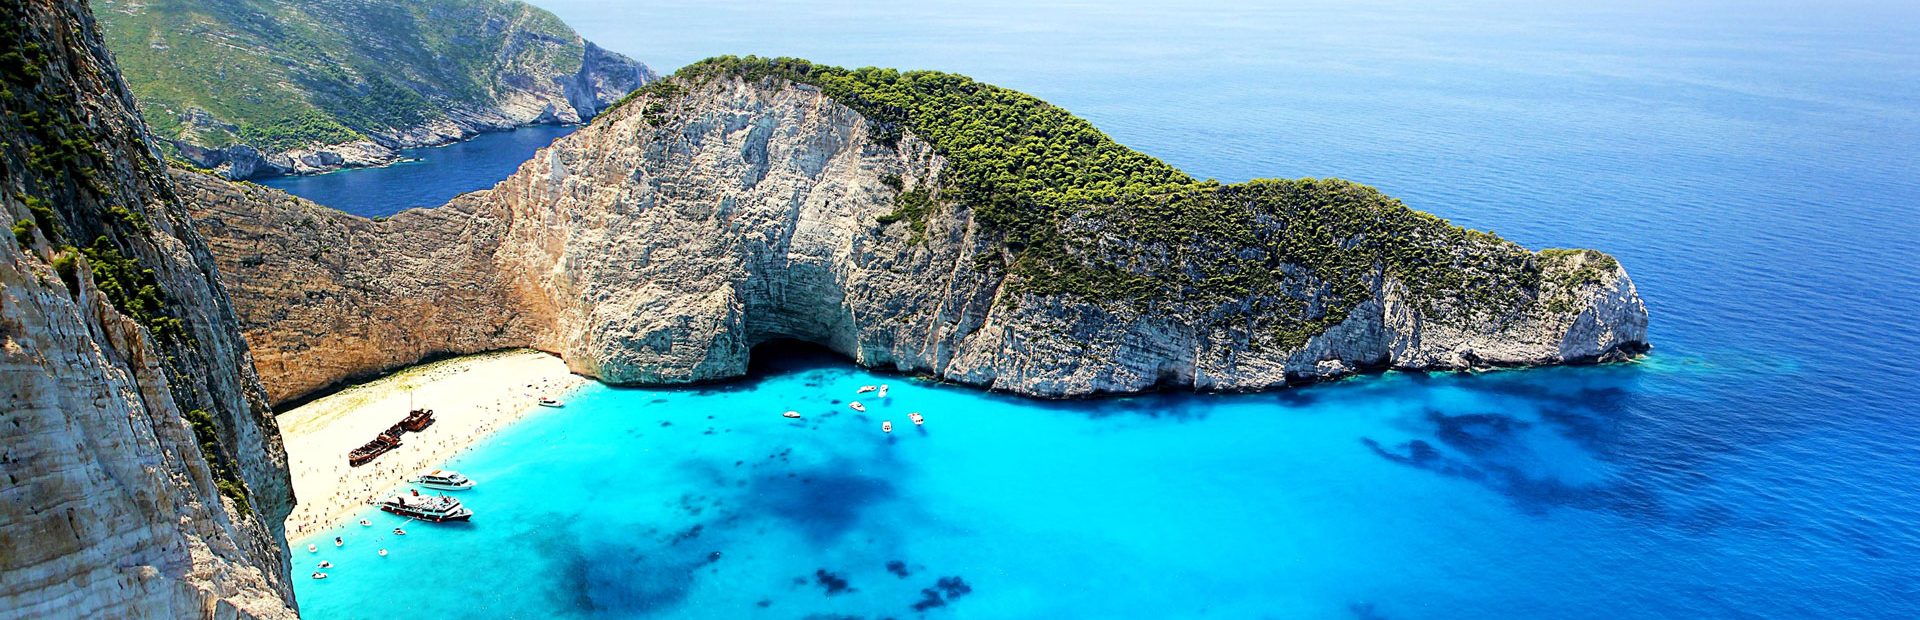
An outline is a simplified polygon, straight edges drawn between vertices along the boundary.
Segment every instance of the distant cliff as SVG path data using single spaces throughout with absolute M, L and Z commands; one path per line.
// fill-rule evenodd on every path
M 1112 142 L 1083 121 L 1031 97 L 953 76 L 720 59 L 656 83 L 580 131 L 556 142 L 495 188 L 377 223 L 257 188 L 185 177 L 224 272 L 236 283 L 235 302 L 275 400 L 436 354 L 526 345 L 561 353 L 574 370 L 615 383 L 674 383 L 740 376 L 753 345 L 782 337 L 817 342 L 863 364 L 1036 396 L 1065 397 L 1159 389 L 1254 390 L 1384 368 L 1440 369 L 1592 362 L 1624 358 L 1645 349 L 1646 312 L 1628 276 L 1612 257 L 1586 249 L 1532 252 L 1492 235 L 1460 229 L 1359 185 L 1337 180 L 1260 181 L 1230 186 L 1202 182 Z
M 645 65 L 588 43 L 551 13 L 513 0 L 339 0 L 327 2 L 287 2 L 272 0 L 100 0 L 95 2 L 109 42 L 149 124 L 173 156 L 233 179 L 320 172 L 346 167 L 380 165 L 397 160 L 397 149 L 450 142 L 482 132 L 536 124 L 581 122 L 655 76 Z
M 0 3 L 0 135 L 0 221 L 11 230 L 0 238 L 0 478 L 0 616 L 11 618 L 280 618 L 294 615 L 282 523 L 294 502 L 277 429 L 209 250 L 182 208 L 84 3 L 77 0 L 7 0 Z

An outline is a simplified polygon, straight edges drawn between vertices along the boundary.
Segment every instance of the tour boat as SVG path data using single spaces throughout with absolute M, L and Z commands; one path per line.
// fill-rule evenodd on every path
M 878 389 L 876 396 L 880 398 L 886 398 L 888 392 L 889 386 L 886 384 L 881 384 Z
M 877 389 L 876 386 L 870 385 L 866 385 L 868 386 L 863 386 L 858 389 L 857 393 L 865 393 L 874 391 Z
M 475 485 L 474 481 L 465 477 L 456 471 L 436 469 L 413 478 L 413 482 L 429 488 L 454 491 L 470 489 Z
M 922 425 L 924 421 L 924 417 L 918 412 L 913 412 L 909 414 L 909 416 L 912 422 L 916 425 Z
M 890 433 L 892 430 L 892 425 L 890 421 L 883 421 L 882 428 L 883 432 Z
M 541 406 L 557 408 L 563 406 L 562 402 L 556 399 L 549 397 L 542 397 L 538 399 L 537 403 Z
M 802 417 L 800 413 L 796 411 L 787 411 L 781 415 L 786 418 L 792 418 L 796 419 Z
M 466 521 L 472 517 L 472 511 L 463 507 L 458 500 L 444 495 L 436 496 L 396 496 L 383 501 L 379 506 L 384 511 L 429 522 Z M 402 532 L 396 527 L 396 534 Z

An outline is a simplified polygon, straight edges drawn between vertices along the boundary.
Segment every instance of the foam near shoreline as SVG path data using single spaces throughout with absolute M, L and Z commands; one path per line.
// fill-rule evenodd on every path
M 544 353 L 523 349 L 472 355 L 420 365 L 314 400 L 278 416 L 297 502 L 285 523 L 289 542 L 320 532 L 424 470 L 433 468 L 480 443 L 495 432 L 541 409 L 534 401 L 540 396 L 564 397 L 589 381 L 570 373 L 562 360 Z M 405 434 L 403 445 L 358 468 L 349 466 L 346 454 L 402 419 L 413 408 L 433 409 L 436 422 L 422 431 Z

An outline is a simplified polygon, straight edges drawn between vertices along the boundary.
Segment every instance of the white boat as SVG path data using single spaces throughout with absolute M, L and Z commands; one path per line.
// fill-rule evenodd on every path
M 796 411 L 787 411 L 781 415 L 786 418 L 790 418 L 795 419 L 802 417 L 800 413 Z
M 315 571 L 311 576 L 312 579 L 324 579 L 328 578 L 328 574 L 323 572 Z
M 436 469 L 415 477 L 412 482 L 428 488 L 457 491 L 469 489 L 475 487 L 475 482 L 456 471 Z
M 541 397 L 536 401 L 540 406 L 558 408 L 563 406 L 562 402 L 556 399 L 549 397 Z
M 859 412 L 864 412 L 867 410 L 865 406 L 858 401 L 854 401 L 849 404 L 849 407 Z
M 381 510 L 388 512 L 429 522 L 469 521 L 473 514 L 471 510 L 464 508 L 458 500 L 444 495 L 432 496 L 414 496 L 410 497 L 402 495 L 389 498 L 380 503 Z M 395 534 L 404 535 L 403 530 L 396 528 Z
M 908 415 L 915 425 L 922 425 L 924 422 L 924 417 L 918 412 L 913 412 Z
M 317 544 L 309 544 L 307 549 L 310 553 L 317 552 L 318 548 Z
M 892 426 L 891 421 L 883 421 L 882 428 L 883 432 L 890 433 L 892 430 Z
M 877 389 L 876 386 L 871 385 L 867 385 L 859 388 L 857 392 L 862 394 L 875 391 Z
M 888 393 L 889 387 L 886 383 L 879 386 L 877 393 L 877 397 L 882 398 L 886 398 Z
M 378 551 L 378 555 L 384 557 L 388 555 L 388 551 L 383 548 Z

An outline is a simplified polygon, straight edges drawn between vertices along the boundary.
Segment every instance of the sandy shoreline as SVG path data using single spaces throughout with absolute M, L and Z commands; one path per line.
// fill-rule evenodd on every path
M 563 398 L 589 381 L 570 373 L 558 358 L 532 350 L 513 350 L 455 358 L 412 367 L 364 384 L 350 387 L 277 416 L 286 448 L 297 504 L 286 520 L 287 539 L 295 540 L 323 530 L 423 470 L 432 469 L 513 422 L 547 409 L 536 406 L 533 399 L 544 394 Z M 422 432 L 405 434 L 403 445 L 360 467 L 349 467 L 345 455 L 400 420 L 413 407 L 434 409 L 436 422 Z

